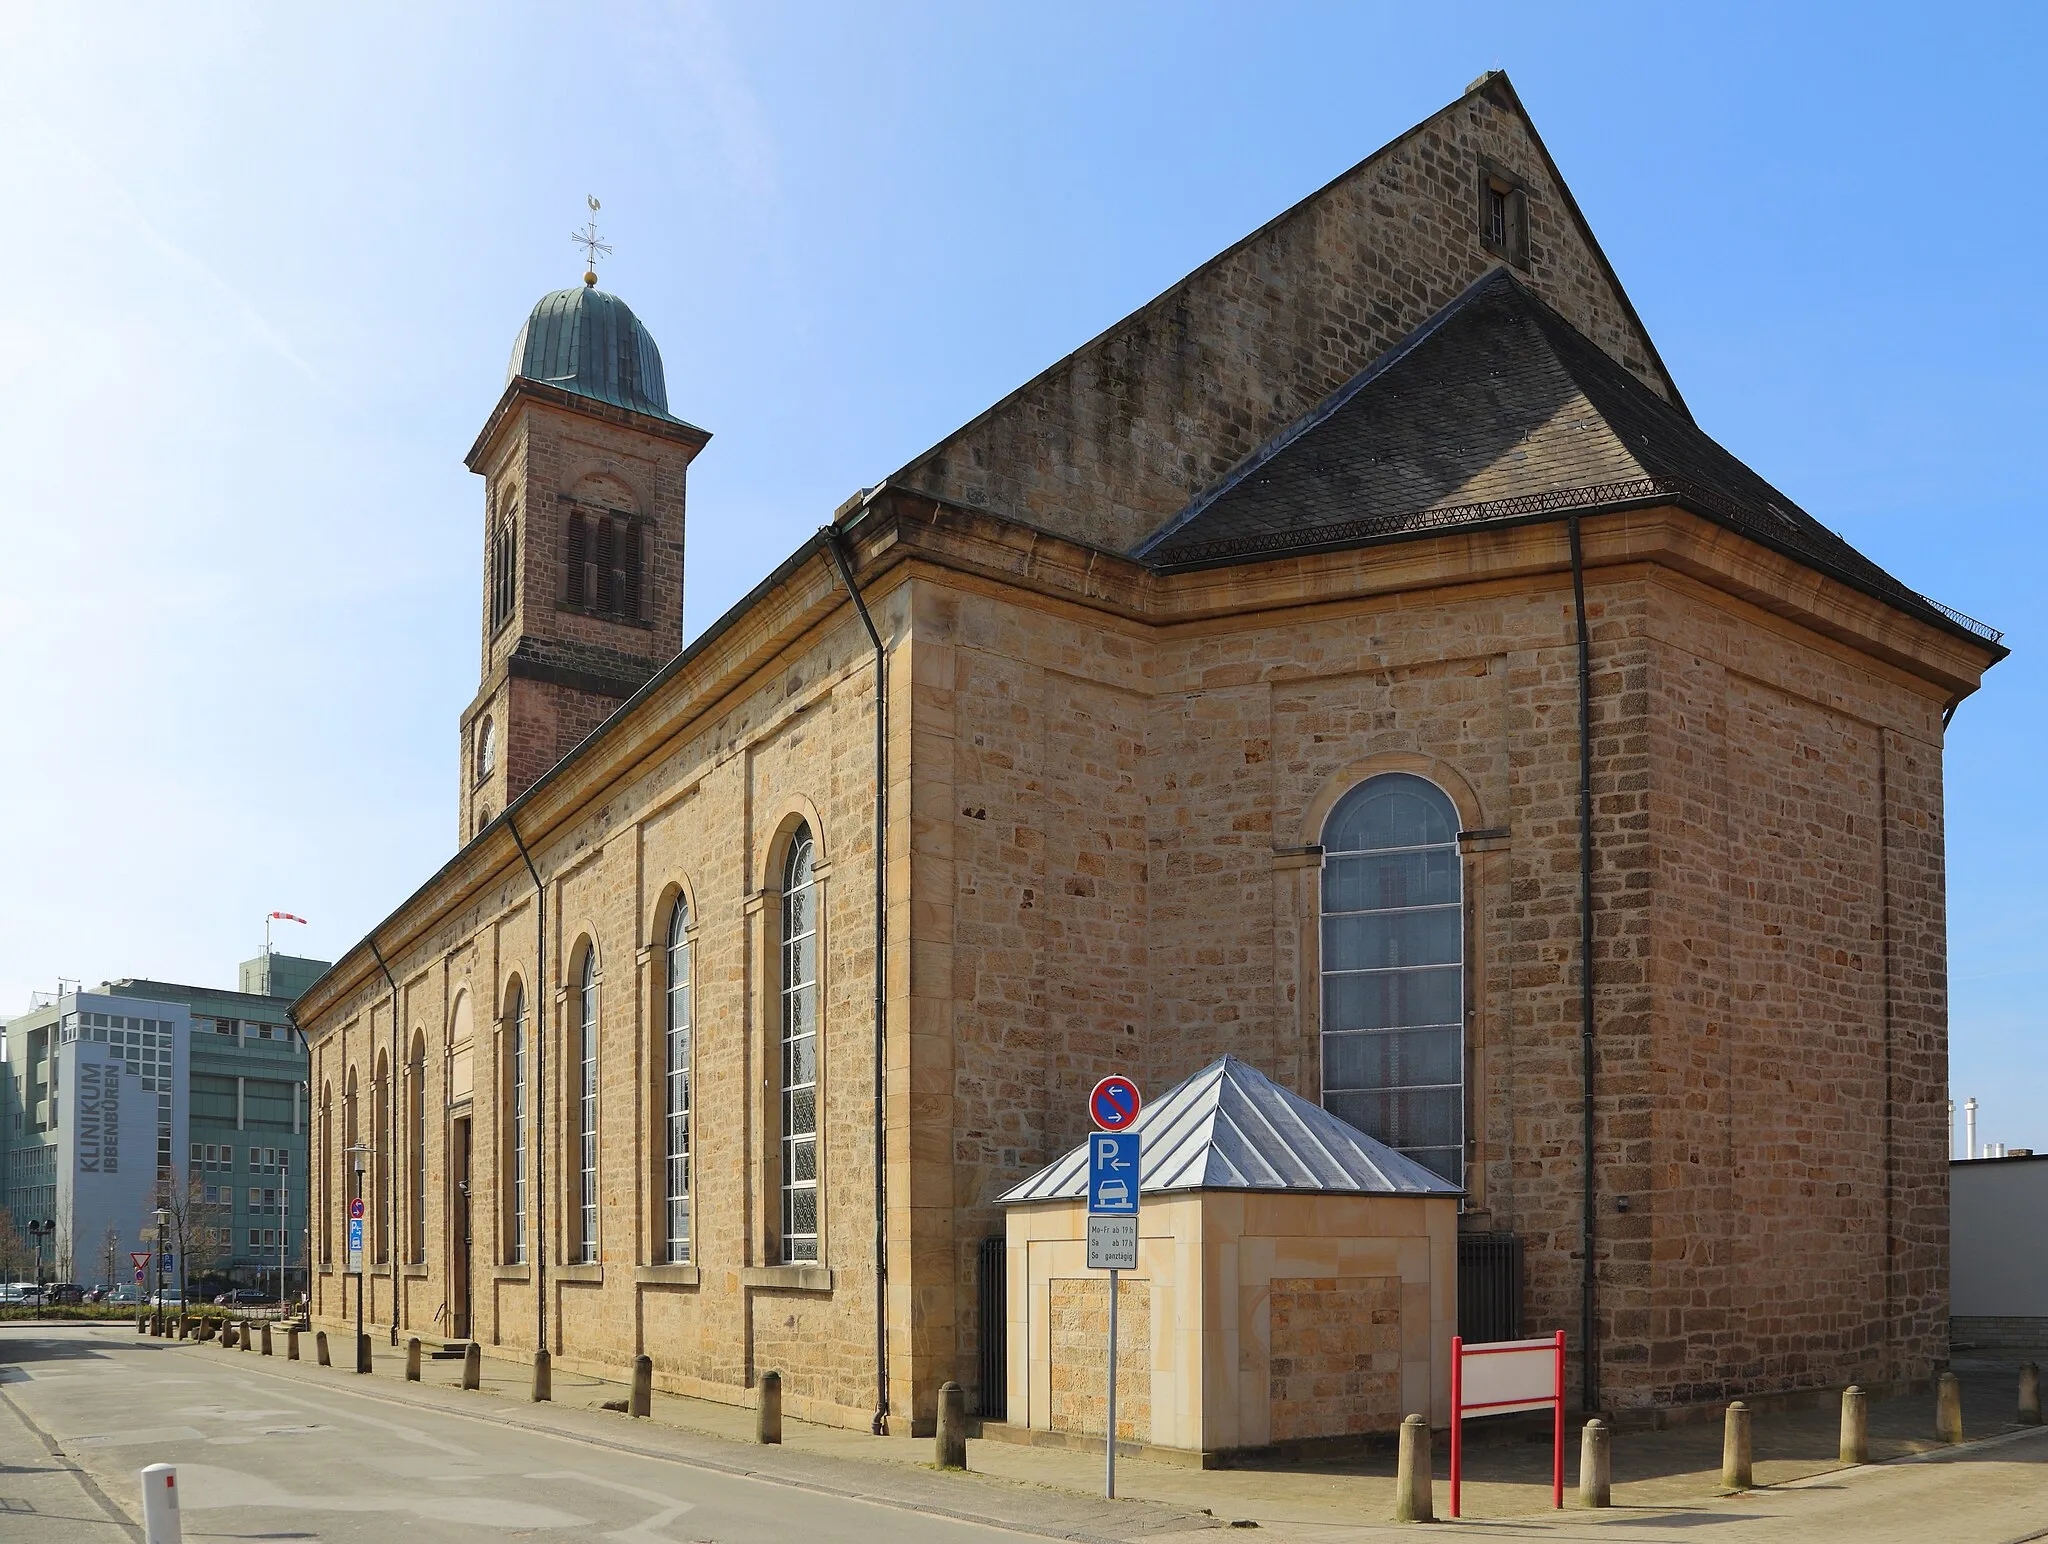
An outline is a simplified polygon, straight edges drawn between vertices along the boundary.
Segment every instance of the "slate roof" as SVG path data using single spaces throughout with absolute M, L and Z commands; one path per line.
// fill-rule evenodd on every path
M 1464 1192 L 1435 1173 L 1280 1086 L 1243 1061 L 1227 1054 L 1142 1109 L 1136 1128 L 1141 1136 L 1140 1193 L 1228 1190 L 1457 1196 Z M 1085 1198 L 1087 1146 L 1086 1142 L 998 1197 L 998 1204 Z
M 1994 642 L 1998 633 L 1921 595 L 1875 565 L 1700 430 L 1521 284 L 1507 268 L 1498 267 L 1138 546 L 1133 555 L 1164 571 L 1200 567 L 1638 505 L 1677 504 L 1947 630 Z

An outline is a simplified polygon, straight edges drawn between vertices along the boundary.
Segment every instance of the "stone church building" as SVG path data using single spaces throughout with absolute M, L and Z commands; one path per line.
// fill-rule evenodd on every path
M 1575 1391 L 1604 1410 L 1646 1412 L 1774 1391 L 1926 1379 L 1946 1357 L 1946 995 L 1942 747 L 1946 718 L 2004 652 L 1997 635 L 1880 570 L 1699 428 L 1506 77 L 1498 72 L 847 503 L 687 648 L 681 632 L 688 468 L 710 437 L 673 413 L 654 340 L 594 279 L 538 303 L 468 462 L 484 489 L 478 693 L 460 715 L 460 849 L 301 1000 L 315 1101 L 314 1316 L 352 1322 L 348 1203 L 365 1204 L 364 1312 L 378 1334 L 476 1338 L 492 1353 L 619 1375 L 644 1352 L 661 1388 L 737 1401 L 772 1367 L 801 1418 L 927 1431 L 943 1380 L 994 1412 L 987 1241 L 1004 1231 L 997 1199 L 1082 1138 L 1087 1088 L 1115 1069 L 1156 1094 L 1226 1054 L 1462 1187 L 1456 1228 L 1516 1267 L 1522 1328 L 1568 1333 Z

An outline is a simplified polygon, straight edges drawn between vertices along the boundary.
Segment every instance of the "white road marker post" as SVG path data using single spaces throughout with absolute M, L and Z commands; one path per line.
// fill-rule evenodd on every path
M 154 1464 L 140 1471 L 143 1506 L 145 1544 L 182 1544 L 182 1532 L 176 1485 L 176 1468 L 168 1464 Z

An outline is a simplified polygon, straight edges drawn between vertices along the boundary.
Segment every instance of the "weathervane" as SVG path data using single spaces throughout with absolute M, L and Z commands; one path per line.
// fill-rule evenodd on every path
M 599 257 L 611 255 L 612 246 L 599 238 L 595 222 L 595 215 L 601 207 L 599 200 L 593 194 L 585 199 L 592 216 L 583 231 L 571 233 L 572 242 L 585 248 L 589 267 L 584 276 L 585 285 L 594 287 L 597 281 L 595 265 Z

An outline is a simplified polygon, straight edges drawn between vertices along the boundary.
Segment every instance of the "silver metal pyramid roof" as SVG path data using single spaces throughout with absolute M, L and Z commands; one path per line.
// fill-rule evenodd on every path
M 1142 1109 L 1136 1128 L 1141 1136 L 1140 1193 L 1218 1189 L 1402 1195 L 1460 1195 L 1463 1191 L 1429 1169 L 1280 1086 L 1243 1061 L 1225 1055 Z M 1085 1142 L 997 1198 L 1000 1205 L 1086 1197 L 1086 1146 Z

